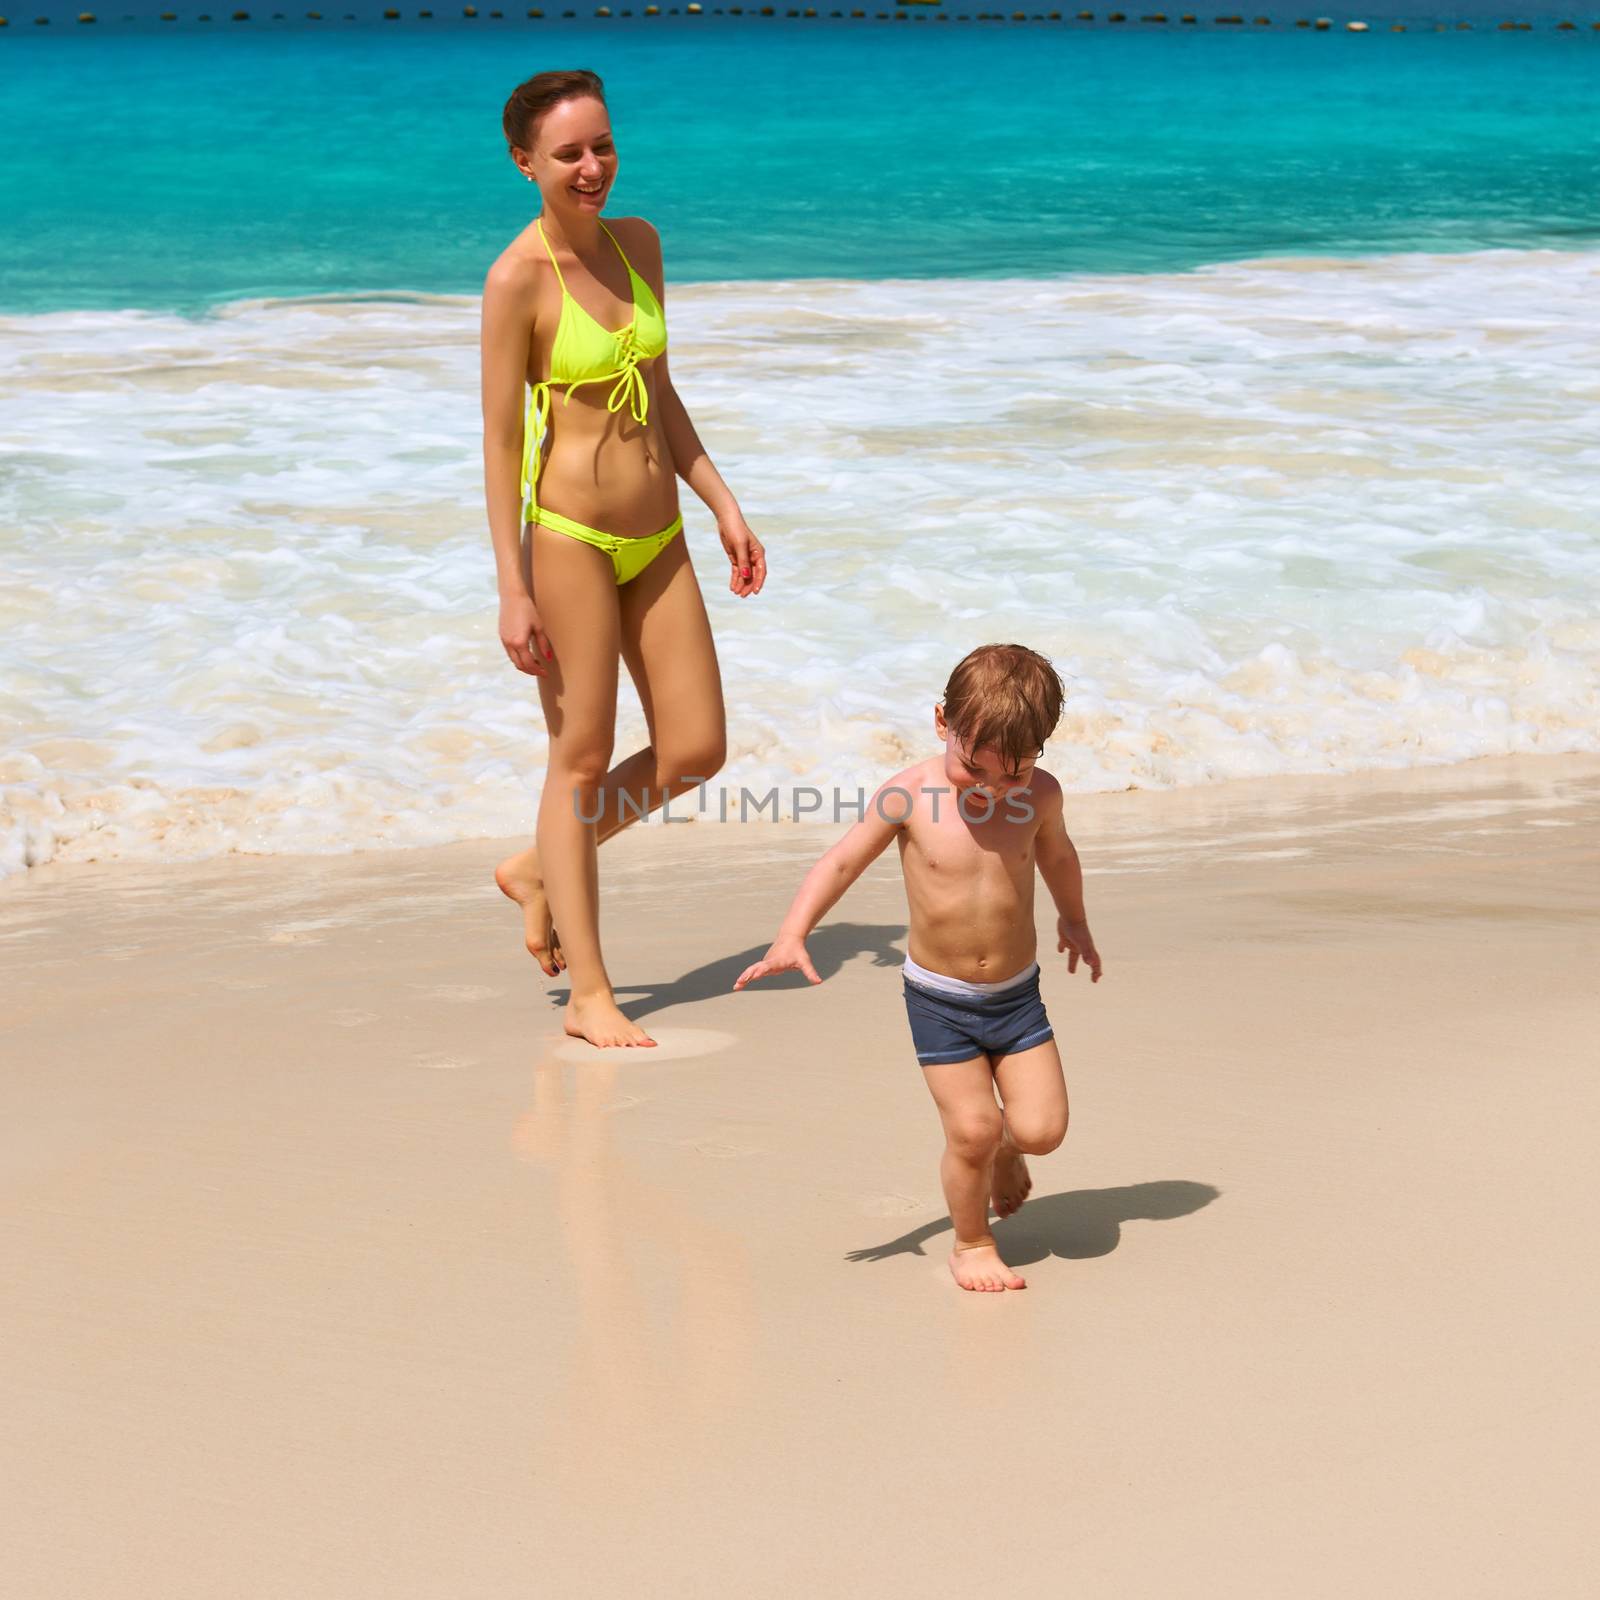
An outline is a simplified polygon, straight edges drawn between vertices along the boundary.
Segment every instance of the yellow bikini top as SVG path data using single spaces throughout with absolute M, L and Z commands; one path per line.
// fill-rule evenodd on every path
M 612 242 L 629 273 L 633 303 L 633 319 L 621 329 L 609 331 L 570 294 L 540 221 L 536 224 L 561 286 L 563 305 L 551 351 L 550 376 L 531 387 L 526 415 L 523 464 L 524 521 L 532 505 L 544 438 L 548 430 L 551 386 L 565 386 L 568 403 L 575 389 L 586 384 L 615 380 L 606 405 L 613 414 L 626 406 L 638 424 L 648 423 L 648 389 L 637 363 L 661 355 L 668 348 L 665 314 L 649 285 L 634 269 L 608 226 L 599 224 Z

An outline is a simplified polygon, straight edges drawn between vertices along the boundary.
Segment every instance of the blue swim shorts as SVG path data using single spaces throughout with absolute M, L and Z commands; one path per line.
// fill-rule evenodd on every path
M 908 959 L 903 982 L 908 1019 L 918 1063 L 925 1066 L 968 1060 L 984 1055 L 1000 1056 L 1040 1045 L 1054 1036 L 1040 993 L 1039 968 L 1037 962 L 1014 980 L 999 986 L 966 984 L 923 969 Z

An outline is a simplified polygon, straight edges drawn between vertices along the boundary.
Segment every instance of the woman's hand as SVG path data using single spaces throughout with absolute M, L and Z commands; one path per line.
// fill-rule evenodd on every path
M 764 584 L 766 573 L 765 552 L 739 511 L 735 509 L 717 518 L 719 538 L 731 562 L 730 591 L 743 598 L 758 593 Z
M 502 594 L 499 615 L 499 631 L 502 644 L 512 663 L 522 672 L 536 676 L 544 676 L 547 671 L 546 662 L 553 658 L 553 653 L 532 597 L 525 591 Z

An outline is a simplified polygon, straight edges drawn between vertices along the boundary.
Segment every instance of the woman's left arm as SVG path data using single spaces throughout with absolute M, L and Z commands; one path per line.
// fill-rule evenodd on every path
M 715 516 L 720 539 L 731 563 L 729 590 L 740 597 L 760 592 L 767 574 L 764 548 L 748 526 L 734 496 L 712 462 L 673 383 L 665 351 L 653 362 L 654 400 L 677 473 Z M 637 234 L 646 245 L 640 270 L 665 308 L 664 270 L 660 240 L 652 225 L 636 218 Z

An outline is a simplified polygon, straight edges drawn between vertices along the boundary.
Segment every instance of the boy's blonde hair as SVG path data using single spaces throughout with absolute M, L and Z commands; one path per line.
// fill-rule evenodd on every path
M 969 753 L 986 746 L 997 750 L 1010 768 L 1036 756 L 1061 719 L 1064 697 L 1064 683 L 1048 659 L 1026 647 L 1014 644 L 988 644 L 971 651 L 952 671 L 944 692 L 943 705 L 946 726 L 962 740 Z

